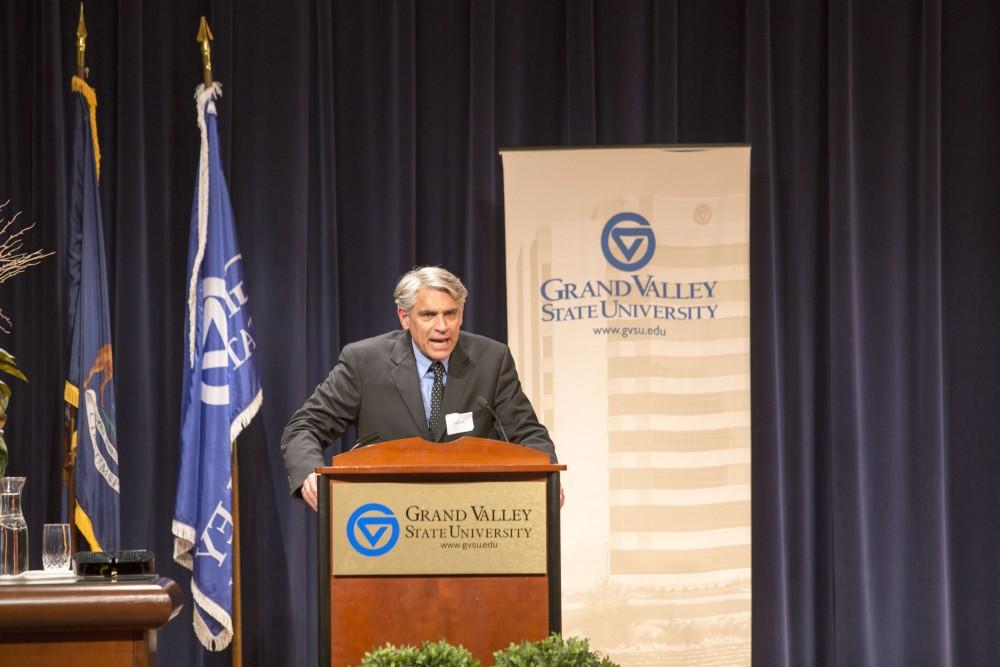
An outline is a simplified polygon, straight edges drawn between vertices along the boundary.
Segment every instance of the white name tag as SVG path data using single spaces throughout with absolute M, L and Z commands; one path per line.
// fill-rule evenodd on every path
M 446 415 L 447 434 L 451 435 L 468 432 L 472 431 L 474 427 L 473 412 L 467 412 L 465 413 L 452 413 Z

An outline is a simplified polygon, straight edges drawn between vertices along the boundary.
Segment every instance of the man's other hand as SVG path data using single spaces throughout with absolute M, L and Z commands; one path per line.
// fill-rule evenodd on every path
M 318 474 L 315 472 L 306 477 L 301 488 L 301 495 L 304 501 L 315 511 L 317 511 L 318 503 L 317 488 L 317 482 Z

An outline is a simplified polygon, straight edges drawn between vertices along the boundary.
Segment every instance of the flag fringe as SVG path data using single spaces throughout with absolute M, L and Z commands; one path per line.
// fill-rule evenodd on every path
M 75 504 L 74 517 L 74 522 L 81 535 L 86 539 L 92 551 L 99 552 L 103 550 L 95 533 L 91 519 L 82 506 L 78 502 Z
M 233 634 L 232 617 L 221 607 L 201 592 L 193 578 L 191 584 L 192 596 L 194 603 L 192 618 L 195 633 L 205 648 L 211 651 L 221 651 L 228 647 L 231 642 Z M 224 628 L 216 635 L 211 632 L 201 615 L 200 610 L 203 610 Z
M 64 401 L 74 408 L 79 408 L 79 389 L 72 383 L 67 380 L 64 387 Z
M 191 553 L 195 543 L 196 533 L 194 527 L 180 522 L 175 519 L 172 523 L 172 534 L 175 536 L 173 560 L 188 570 L 193 570 L 193 557 Z
M 191 578 L 191 588 L 194 605 L 192 611 L 192 621 L 194 632 L 203 646 L 209 651 L 221 651 L 228 647 L 232 641 L 233 631 L 231 615 L 210 598 L 201 592 L 194 578 Z M 189 570 L 193 571 L 193 557 L 191 552 L 194 546 L 195 531 L 192 526 L 173 520 L 172 531 L 175 537 L 174 559 L 177 563 Z M 224 628 L 216 635 L 212 632 L 201 615 L 202 610 Z
M 196 89 L 195 94 L 197 113 L 197 119 L 201 140 L 199 163 L 198 194 L 198 246 L 192 266 L 188 292 L 189 334 L 189 364 L 194 365 L 197 317 L 197 293 L 198 279 L 207 241 L 209 182 L 209 151 L 207 129 L 204 116 L 207 104 L 223 94 L 220 82 L 214 82 L 208 87 L 201 83 Z
M 97 129 L 96 108 L 97 104 L 96 93 L 82 78 L 74 75 L 71 79 L 71 91 L 81 93 L 88 105 L 95 163 L 95 175 L 98 182 L 100 178 L 100 163 L 101 157 Z
M 262 389 L 258 389 L 257 394 L 248 406 L 232 421 L 230 429 L 230 442 L 235 443 L 238 435 L 246 428 L 256 415 L 262 404 Z

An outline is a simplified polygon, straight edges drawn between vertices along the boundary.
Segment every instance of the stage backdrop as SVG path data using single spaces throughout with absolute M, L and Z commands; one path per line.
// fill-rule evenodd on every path
M 563 480 L 567 500 L 562 514 L 564 634 L 584 636 L 623 665 L 750 665 L 751 569 L 749 263 L 749 146 L 677 147 L 503 151 L 509 339 L 526 391 L 555 438 L 560 461 L 570 466 Z

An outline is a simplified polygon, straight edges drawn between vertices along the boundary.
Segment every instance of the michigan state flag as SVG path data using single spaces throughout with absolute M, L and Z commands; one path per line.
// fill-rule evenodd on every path
M 201 135 L 199 170 L 192 216 L 188 264 L 188 293 L 182 395 L 180 471 L 172 532 L 175 537 L 174 560 L 192 571 L 193 622 L 196 635 L 206 648 L 215 651 L 228 647 L 232 638 L 233 521 L 231 452 L 238 435 L 257 413 L 263 398 L 254 358 L 255 342 L 231 206 L 221 164 L 215 99 L 221 95 L 221 85 L 214 83 L 196 90 L 198 124 Z
M 84 80 L 74 76 L 72 82 L 74 114 L 73 159 L 67 262 L 69 285 L 68 302 L 71 348 L 65 400 L 77 409 L 76 429 L 71 438 L 71 457 L 75 459 L 75 493 L 74 522 L 94 551 L 119 549 L 119 472 L 115 422 L 114 372 L 104 243 L 98 185 L 100 157 L 96 125 L 96 93 Z

